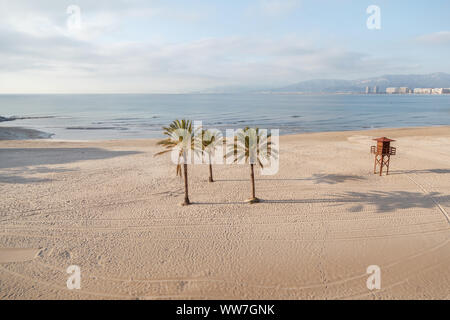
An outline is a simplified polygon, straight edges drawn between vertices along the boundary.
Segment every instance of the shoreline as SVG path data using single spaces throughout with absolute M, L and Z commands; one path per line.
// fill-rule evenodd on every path
M 21 127 L 4 127 L 0 126 L 0 141 L 45 140 L 43 141 L 58 142 L 84 142 L 88 143 L 115 142 L 140 141 L 158 141 L 164 137 L 158 138 L 124 139 L 53 139 L 54 134 L 32 129 Z M 399 131 L 423 131 L 421 134 L 428 130 L 443 130 L 443 134 L 448 129 L 450 135 L 450 126 L 446 125 L 437 125 L 435 126 L 413 127 L 393 127 L 356 130 L 332 131 L 326 131 L 308 132 L 288 134 L 280 135 L 280 139 L 287 140 L 297 137 L 314 137 L 315 135 L 334 136 L 338 137 L 346 134 L 371 133 L 385 135 L 391 132 L 395 131 L 397 138 L 399 135 Z M 400 135 L 401 136 L 407 136 L 407 132 L 405 135 Z

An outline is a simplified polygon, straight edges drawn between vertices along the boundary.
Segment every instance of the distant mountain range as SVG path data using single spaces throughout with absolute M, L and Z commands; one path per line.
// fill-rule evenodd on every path
M 279 88 L 272 89 L 260 88 L 260 89 L 244 87 L 225 87 L 215 88 L 203 91 L 203 93 L 255 93 L 259 92 L 274 93 L 364 93 L 367 87 L 378 87 L 379 92 L 385 92 L 386 88 L 391 87 L 408 87 L 412 89 L 417 88 L 450 88 L 450 74 L 444 73 L 433 73 L 422 75 L 387 75 L 365 79 L 351 80 L 325 79 L 311 80 L 305 81 Z
M 295 84 L 272 90 L 268 90 L 271 92 L 290 92 L 313 93 L 336 93 L 340 92 L 345 93 L 358 93 L 365 92 L 366 87 L 372 87 L 377 86 L 381 92 L 385 92 L 386 88 L 391 87 L 427 88 L 450 88 L 450 74 L 442 73 L 432 73 L 434 74 L 420 75 L 386 75 L 379 77 L 365 79 L 351 80 L 313 80 L 305 81 Z

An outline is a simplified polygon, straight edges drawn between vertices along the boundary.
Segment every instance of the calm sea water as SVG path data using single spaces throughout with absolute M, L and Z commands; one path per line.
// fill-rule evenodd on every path
M 199 95 L 0 95 L 0 116 L 23 118 L 13 121 L 1 122 L 0 126 L 19 126 L 35 129 L 54 134 L 54 139 L 120 139 L 161 137 L 161 127 L 176 119 L 187 118 L 193 120 L 202 120 L 204 126 L 220 129 L 253 126 L 269 129 L 280 129 L 281 134 L 309 132 L 355 130 L 388 127 L 450 125 L 450 95 L 436 96 L 394 95 L 268 95 L 261 94 L 233 95 Z

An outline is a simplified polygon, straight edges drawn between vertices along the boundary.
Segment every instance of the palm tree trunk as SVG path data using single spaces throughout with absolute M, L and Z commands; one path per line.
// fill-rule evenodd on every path
M 254 164 L 250 164 L 251 168 L 251 174 L 252 190 L 252 199 L 255 199 L 256 198 L 255 193 L 255 188 L 254 171 Z
M 184 168 L 184 177 L 185 193 L 185 197 L 183 205 L 189 205 L 190 203 L 190 201 L 188 195 L 188 174 L 187 170 L 188 166 L 185 162 L 183 166 Z
M 214 182 L 213 178 L 212 165 L 211 159 L 211 155 L 209 153 L 209 182 Z

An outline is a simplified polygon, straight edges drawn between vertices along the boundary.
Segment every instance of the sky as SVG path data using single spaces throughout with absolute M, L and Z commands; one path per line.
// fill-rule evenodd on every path
M 275 88 L 311 79 L 354 79 L 374 77 L 386 74 L 419 74 L 450 71 L 450 0 L 417 1 L 395 0 L 192 0 L 166 0 L 160 1 L 138 0 L 0 0 L 0 93 L 183 93 L 218 87 Z M 380 29 L 368 28 L 367 21 L 374 12 L 367 13 L 368 7 L 374 5 L 379 8 Z

